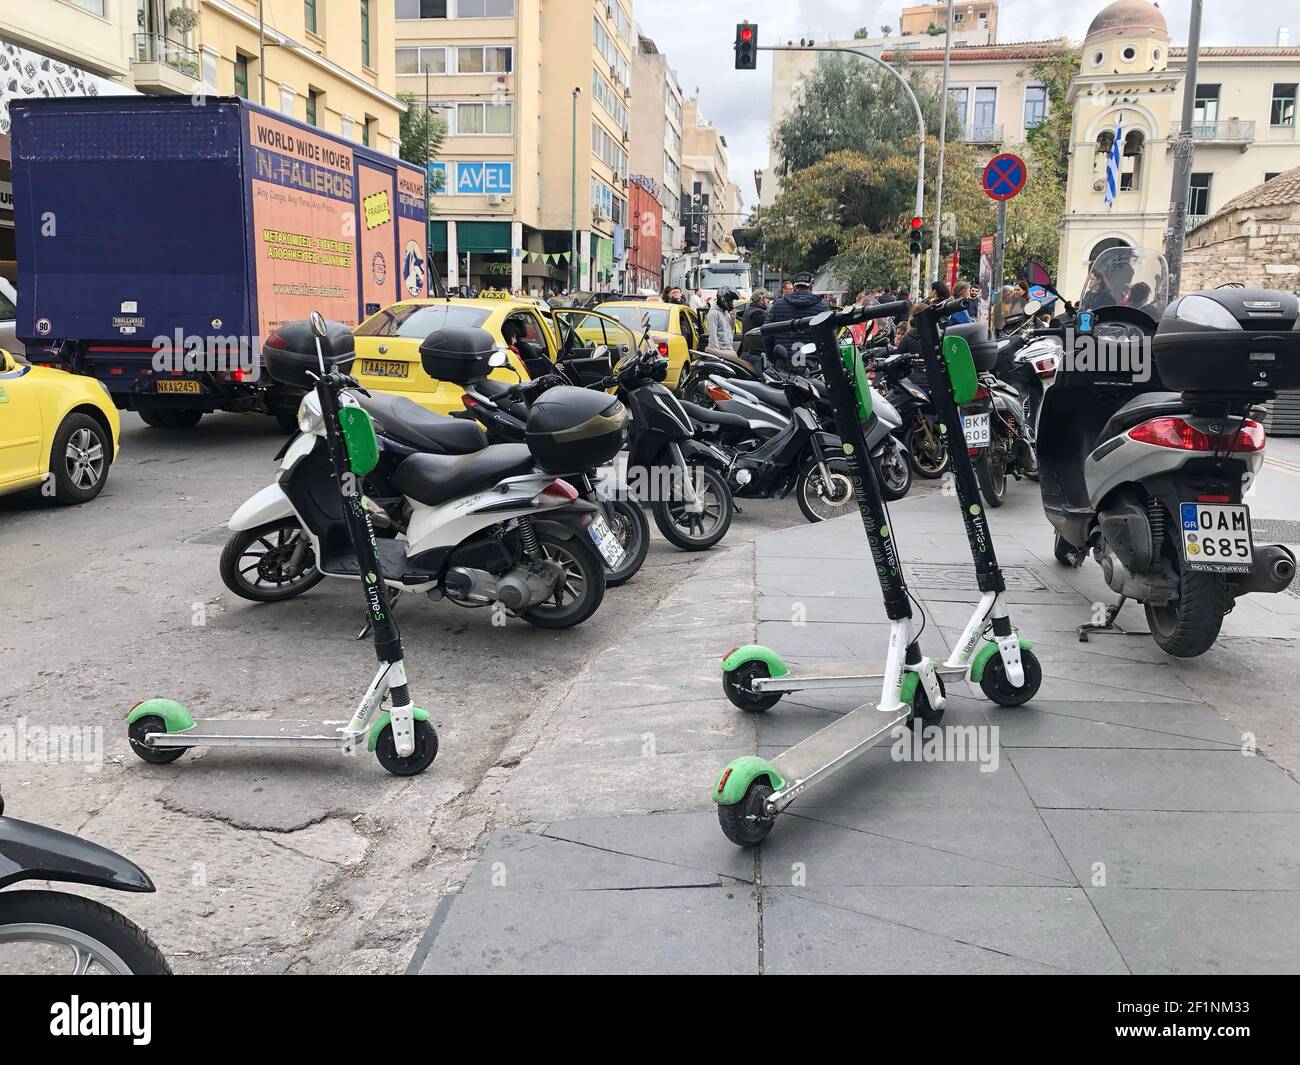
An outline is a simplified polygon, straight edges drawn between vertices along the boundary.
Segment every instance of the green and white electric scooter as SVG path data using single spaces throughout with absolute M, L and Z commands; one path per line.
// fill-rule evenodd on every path
M 141 759 L 154 764 L 170 763 L 197 746 L 329 749 L 350 755 L 361 746 L 375 753 L 382 766 L 397 776 L 421 774 L 436 758 L 438 736 L 425 711 L 412 705 L 399 631 L 381 573 L 380 560 L 369 515 L 362 502 L 361 481 L 378 463 L 378 445 L 370 415 L 357 405 L 340 402 L 342 390 L 360 388 L 343 370 L 353 359 L 352 334 L 342 326 L 328 323 L 314 311 L 309 322 L 282 327 L 277 334 L 288 347 L 264 352 L 273 376 L 281 383 L 299 381 L 314 388 L 323 418 L 323 435 L 314 446 L 326 448 L 341 499 L 344 524 L 355 553 L 379 668 L 348 721 L 340 724 L 262 719 L 195 721 L 184 707 L 171 699 L 155 698 L 136 704 L 127 717 L 131 748 Z M 314 343 L 314 360 L 307 354 Z
M 1031 699 L 1041 682 L 1041 670 L 1029 647 L 1012 629 L 1003 598 L 1004 589 L 956 405 L 973 394 L 977 376 L 968 343 L 959 337 L 950 338 L 939 361 L 938 319 L 968 305 L 961 299 L 914 315 L 948 443 L 982 597 L 951 656 L 941 663 L 922 655 L 917 639 L 908 589 L 901 568 L 897 544 L 865 447 L 863 426 L 871 417 L 871 389 L 860 355 L 850 347 L 836 352 L 836 330 L 873 317 L 905 316 L 911 308 L 905 301 L 821 314 L 813 318 L 777 324 L 768 332 L 808 328 L 815 339 L 844 449 L 854 466 L 854 487 L 891 627 L 884 667 L 855 661 L 789 666 L 774 650 L 753 644 L 735 649 L 723 658 L 723 689 L 729 700 L 741 710 L 758 711 L 773 707 L 787 691 L 855 688 L 872 679 L 881 682 L 880 702 L 859 707 L 772 760 L 746 755 L 724 768 L 712 789 L 724 835 L 739 846 L 755 846 L 768 836 L 778 814 L 803 791 L 893 733 L 900 724 L 939 722 L 945 705 L 944 679 L 970 679 L 999 705 L 1019 705 Z

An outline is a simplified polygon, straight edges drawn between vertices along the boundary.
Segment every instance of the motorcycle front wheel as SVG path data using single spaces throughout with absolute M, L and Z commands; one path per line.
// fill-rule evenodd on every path
M 324 578 L 317 567 L 313 546 L 296 518 L 286 518 L 254 529 L 234 533 L 223 550 L 219 565 L 220 576 L 227 588 L 242 598 L 256 602 L 280 602 L 294 597 L 312 588 Z
M 22 975 L 66 974 L 137 975 L 171 975 L 170 965 L 148 935 L 122 914 L 92 899 L 61 892 L 40 890 L 0 892 L 0 972 Z
M 795 489 L 796 498 L 801 511 L 809 522 L 817 523 L 849 513 L 856 505 L 856 497 L 852 480 L 852 468 L 848 460 L 843 458 L 831 458 L 824 461 L 830 475 L 829 483 L 825 483 L 818 465 L 809 465 L 799 475 Z
M 873 464 L 882 496 L 890 502 L 904 498 L 910 490 L 912 483 L 912 467 L 901 446 L 888 446 L 888 441 L 886 448 L 878 460 L 873 460 Z
M 707 550 L 720 541 L 729 529 L 734 511 L 731 491 L 725 479 L 713 469 L 693 464 L 689 470 L 695 489 L 703 504 L 703 511 L 692 513 L 679 485 L 674 484 L 670 499 L 656 498 L 652 504 L 652 512 L 656 525 L 664 537 L 677 548 L 687 551 Z M 677 474 L 674 470 L 674 482 Z
M 926 479 L 938 479 L 949 467 L 950 457 L 945 439 L 934 426 L 918 415 L 916 420 L 908 431 L 906 442 L 911 463 L 916 474 Z

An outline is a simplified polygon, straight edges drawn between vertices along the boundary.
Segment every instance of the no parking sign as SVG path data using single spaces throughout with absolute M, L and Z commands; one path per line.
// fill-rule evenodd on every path
M 1025 186 L 1028 174 L 1027 167 L 1023 159 L 1012 153 L 1001 153 L 989 161 L 982 174 L 982 187 L 988 196 L 999 201 L 1007 201 L 1020 193 Z

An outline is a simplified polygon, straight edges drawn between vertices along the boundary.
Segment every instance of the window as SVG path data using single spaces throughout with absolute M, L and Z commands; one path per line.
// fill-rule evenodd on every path
M 295 91 L 292 86 L 283 85 L 281 88 L 281 104 L 280 109 L 282 113 L 289 116 L 293 116 L 294 112 Z
M 396 18 L 401 19 L 444 19 L 448 17 L 448 5 L 447 0 L 396 0 Z
M 1279 176 L 1280 172 L 1266 172 L 1264 176 L 1264 182 L 1266 183 L 1270 181 Z
M 1270 117 L 1270 124 L 1274 126 L 1296 126 L 1297 98 L 1297 82 L 1287 84 L 1273 84 L 1272 99 Z
M 423 74 L 426 69 L 432 74 L 446 74 L 446 50 L 441 47 L 427 47 L 421 48 L 405 47 L 396 49 L 396 73 L 400 75 L 410 75 Z
M 513 131 L 513 103 L 495 104 L 473 102 L 457 104 L 455 135 L 511 135 Z
M 1195 215 L 1204 216 L 1210 214 L 1210 194 L 1212 174 L 1208 173 L 1192 173 L 1190 181 L 1190 190 L 1187 211 L 1188 215 Z
M 668 148 L 675 154 L 680 156 L 682 149 L 682 138 L 680 133 L 672 126 L 671 122 L 665 119 L 665 142 Z
M 317 90 L 309 88 L 307 96 L 306 113 L 306 119 L 309 125 L 318 125 L 318 110 L 320 94 Z
M 457 48 L 457 74 L 510 73 L 513 69 L 513 48 L 509 46 L 473 46 Z
M 360 0 L 360 10 L 361 22 L 360 31 L 361 57 L 363 66 L 368 68 L 372 66 L 370 44 L 370 0 Z
M 105 0 L 71 0 L 74 5 L 101 17 L 105 17 Z
M 314 34 L 318 33 L 318 29 L 317 6 L 318 0 L 304 0 L 304 9 L 305 27 L 307 31 Z
M 664 159 L 664 183 L 667 188 L 674 191 L 680 188 L 681 184 L 681 173 L 679 164 L 669 155 L 665 152 Z
M 608 82 L 603 78 L 598 70 L 593 70 L 592 83 L 593 96 L 625 132 L 629 127 L 629 116 L 620 92 L 610 86 Z
M 593 16 L 593 40 L 602 57 L 610 64 L 611 72 L 623 87 L 630 87 L 630 66 L 619 51 L 613 39 L 609 34 L 599 19 Z
M 949 94 L 952 111 L 955 111 L 959 130 L 964 131 L 968 115 L 969 91 L 966 87 L 949 89 Z
M 619 142 L 604 129 L 599 123 L 593 122 L 592 128 L 593 136 L 592 147 L 593 153 L 618 174 L 622 176 L 626 174 L 628 165 L 628 155 Z
M 674 93 L 672 86 L 665 81 L 664 92 L 664 101 L 670 114 L 675 118 L 678 125 L 681 124 L 683 116 L 683 107 L 680 94 Z
M 515 12 L 515 5 L 514 0 L 457 0 L 457 18 L 513 17 Z
M 1216 122 L 1218 118 L 1220 91 L 1220 85 L 1216 84 L 1208 85 L 1201 85 L 1197 84 L 1194 103 L 1193 122 L 1198 124 Z
M 362 144 L 368 147 L 372 147 L 372 125 L 375 120 L 372 116 L 366 116 L 363 121 L 362 132 Z
M 1046 117 L 1047 94 L 1045 86 L 1039 85 L 1027 85 L 1025 92 L 1025 102 L 1024 125 L 1027 130 L 1034 128 L 1042 123 Z
M 972 126 L 976 129 L 988 130 L 996 124 L 996 108 L 997 88 L 990 86 L 976 88 L 975 95 Z
M 236 95 L 245 99 L 249 99 L 249 63 L 247 55 L 236 54 L 234 62 L 234 85 Z

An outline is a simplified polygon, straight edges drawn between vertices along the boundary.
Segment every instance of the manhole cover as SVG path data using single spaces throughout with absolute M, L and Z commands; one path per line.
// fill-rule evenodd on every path
M 1300 521 L 1268 519 L 1253 519 L 1251 523 L 1253 539 L 1257 545 L 1268 543 L 1282 543 L 1289 544 L 1300 543 Z
M 229 538 L 230 532 L 225 524 L 206 528 L 192 533 L 183 535 L 178 538 L 179 542 L 189 544 L 212 545 L 224 545 Z
M 973 565 L 952 565 L 932 563 L 912 563 L 904 566 L 910 585 L 919 588 L 942 589 L 952 588 L 977 589 L 977 582 Z M 1049 591 L 1053 588 L 1032 568 L 1012 565 L 1001 567 L 1007 590 L 1030 591 Z

